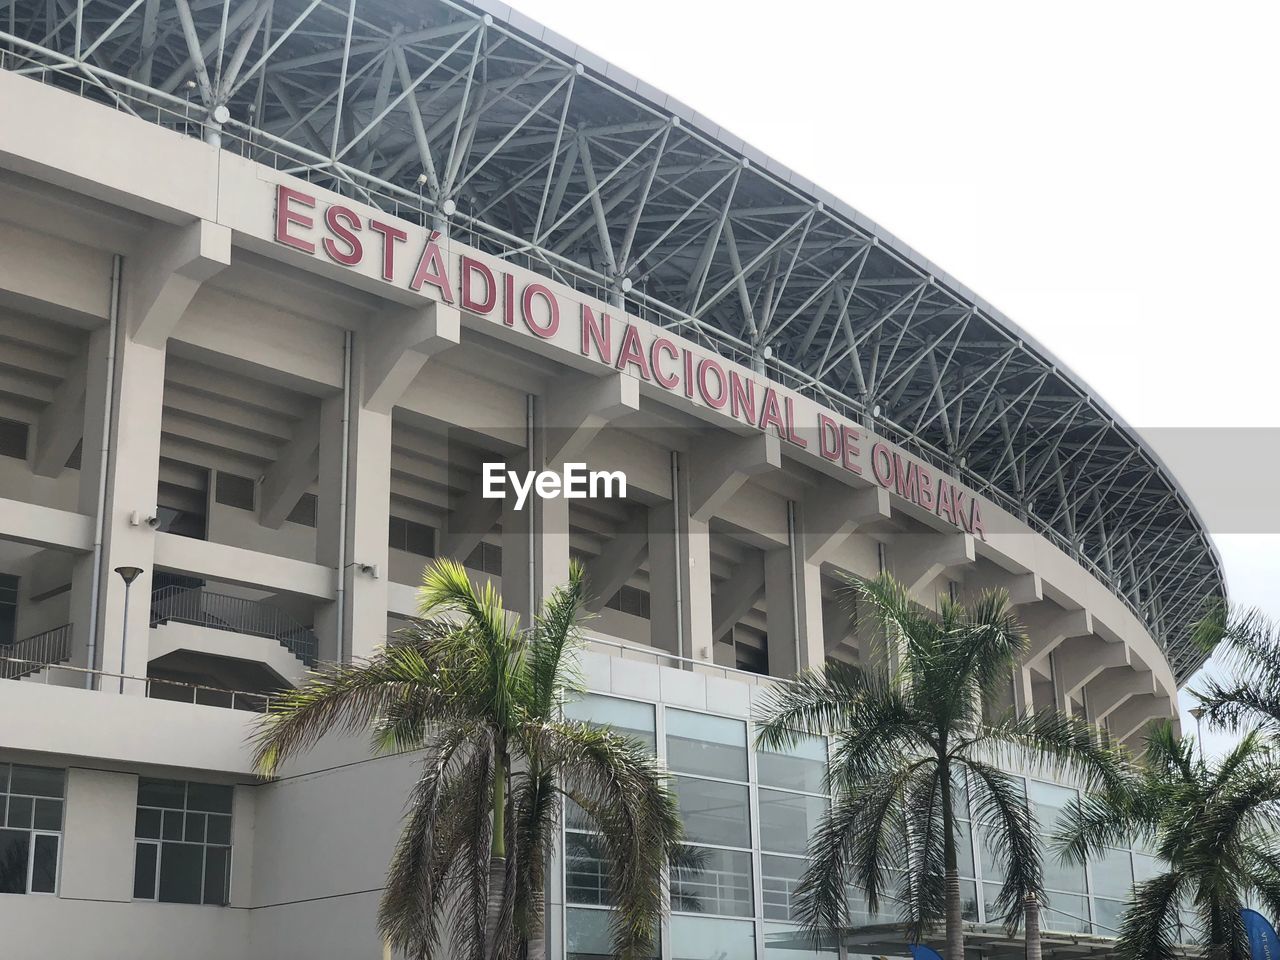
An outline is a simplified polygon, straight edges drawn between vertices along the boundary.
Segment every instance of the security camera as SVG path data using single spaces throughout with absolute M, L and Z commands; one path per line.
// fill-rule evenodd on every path
M 161 524 L 161 520 L 158 516 L 152 515 L 145 518 L 145 523 L 150 529 L 155 530 L 159 528 Z
M 367 575 L 376 580 L 379 576 L 379 570 L 378 565 L 374 564 L 357 563 L 359 571 L 363 574 Z
M 130 526 L 137 526 L 146 525 L 150 530 L 155 530 L 159 528 L 161 524 L 160 518 L 154 514 L 143 516 L 139 511 L 133 511 L 130 516 Z

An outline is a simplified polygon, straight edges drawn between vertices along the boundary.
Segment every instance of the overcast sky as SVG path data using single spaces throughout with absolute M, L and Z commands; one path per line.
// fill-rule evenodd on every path
M 1066 363 L 1155 445 L 1184 480 L 1214 529 L 1234 600 L 1280 613 L 1280 516 L 1274 460 L 1280 459 L 1280 404 L 1275 401 L 1280 310 L 1273 288 L 1280 251 L 1280 188 L 1277 177 L 1280 6 L 1266 4 L 927 2 L 692 0 L 516 0 L 516 8 L 670 94 L 854 205 L 1001 309 Z

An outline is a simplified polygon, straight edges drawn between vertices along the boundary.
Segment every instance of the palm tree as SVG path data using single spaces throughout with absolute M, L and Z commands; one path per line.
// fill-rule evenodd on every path
M 997 765 L 1019 760 L 1031 766 L 1078 773 L 1092 779 L 1111 775 L 1116 759 L 1098 744 L 1094 727 L 1051 710 L 1016 716 L 1011 710 L 986 723 L 982 712 L 1006 687 L 1027 641 L 1002 592 L 987 593 L 969 607 L 945 600 L 936 615 L 919 608 L 888 574 L 868 582 L 851 581 L 856 610 L 865 605 L 874 612 L 890 654 L 866 671 L 831 663 L 820 671 L 802 673 L 791 686 L 779 687 L 766 704 L 758 740 L 775 749 L 793 742 L 798 732 L 829 735 L 834 741 L 829 783 L 835 802 L 810 839 L 810 861 L 797 892 L 798 917 L 814 936 L 847 925 L 846 882 L 859 885 L 873 914 L 887 894 L 899 900 L 909 935 L 918 941 L 926 925 L 944 919 L 947 960 L 963 960 L 962 914 L 957 852 L 957 784 L 967 772 L 975 815 L 991 825 L 991 852 L 1008 865 L 995 907 L 1012 931 L 1020 921 L 1027 897 L 1041 892 L 1041 858 L 1033 817 L 1015 779 Z M 888 891 L 896 874 L 896 894 Z
M 583 571 L 574 563 L 568 583 L 552 593 L 532 625 L 522 629 L 490 585 L 479 591 L 458 563 L 442 559 L 426 569 L 420 594 L 421 617 L 367 660 L 323 666 L 271 708 L 257 731 L 256 767 L 265 777 L 330 733 L 355 736 L 372 730 L 374 749 L 380 753 L 422 751 L 421 775 L 408 801 L 408 810 L 377 915 L 380 932 L 392 946 L 419 960 L 448 957 L 470 960 L 519 960 L 542 955 L 544 869 L 556 836 L 561 796 L 573 799 L 594 820 L 614 902 L 614 943 L 617 954 L 627 958 L 646 948 L 664 903 L 663 871 L 682 836 L 678 810 L 662 769 L 638 742 L 561 716 L 559 706 L 578 687 L 571 655 L 580 642 L 576 627 L 583 598 Z
M 1221 661 L 1234 675 L 1228 680 L 1209 679 L 1201 691 L 1196 691 L 1210 723 L 1235 730 L 1250 720 L 1259 722 L 1274 732 L 1280 732 L 1280 629 L 1257 610 L 1231 610 L 1225 606 L 1217 606 L 1196 625 L 1194 637 L 1205 650 L 1217 649 Z
M 1137 884 L 1123 919 L 1115 953 L 1118 960 L 1164 960 L 1175 957 L 1174 946 L 1185 934 L 1179 911 L 1189 909 L 1197 916 L 1200 932 L 1190 934 L 1204 946 L 1210 960 L 1248 960 L 1249 948 L 1239 911 L 1253 895 L 1274 912 L 1280 911 L 1280 857 L 1274 828 L 1280 813 L 1280 771 L 1273 748 L 1256 732 L 1249 733 L 1223 759 L 1210 763 L 1195 758 L 1192 739 L 1180 739 L 1168 723 L 1158 726 L 1149 737 L 1143 766 L 1104 786 L 1098 793 L 1072 801 L 1063 815 L 1055 843 L 1064 861 L 1078 863 L 1108 847 L 1126 846 L 1132 839 L 1151 848 L 1165 865 L 1164 872 Z

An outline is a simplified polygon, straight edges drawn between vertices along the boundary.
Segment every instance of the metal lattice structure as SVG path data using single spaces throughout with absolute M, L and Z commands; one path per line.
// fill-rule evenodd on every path
M 1177 678 L 1184 681 L 1205 657 L 1188 639 L 1188 625 L 1207 600 L 1225 595 L 1220 561 L 1192 505 L 1157 457 L 1099 398 L 1007 319 L 865 217 L 677 102 L 500 4 L 470 7 L 434 0 L 12 0 L 0 20 L 3 65 L 251 157 L 395 214 L 429 224 L 665 325 L 820 400 L 912 450 L 1022 518 L 1095 573 L 1136 612 L 1165 647 Z

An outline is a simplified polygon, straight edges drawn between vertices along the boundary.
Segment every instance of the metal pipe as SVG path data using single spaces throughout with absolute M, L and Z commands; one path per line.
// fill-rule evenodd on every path
M 95 538 L 93 550 L 86 667 L 91 670 L 95 667 L 98 644 L 100 584 L 102 579 L 103 553 L 106 525 L 105 510 L 112 411 L 114 398 L 115 346 L 118 327 L 122 266 L 122 257 L 118 254 L 113 256 L 110 287 L 104 408 L 100 446 Z M 85 674 L 84 683 L 85 689 L 93 689 L 97 678 L 92 674 Z
M 796 540 L 796 502 L 788 499 L 786 513 L 791 579 L 795 670 L 798 674 L 804 667 L 801 658 L 802 648 L 801 639 L 800 592 L 798 580 L 798 567 L 799 559 Z
M 528 506 L 530 512 L 528 520 L 528 546 L 529 616 L 531 625 L 537 609 L 537 585 L 536 581 L 537 565 L 537 556 L 535 542 L 535 523 L 537 516 L 535 502 L 530 502 Z M 531 474 L 535 471 L 535 395 L 526 394 L 526 436 L 528 468 Z
M 674 584 L 676 644 L 677 656 L 684 657 L 683 608 L 683 597 L 682 580 L 687 565 L 677 562 L 674 566 L 675 577 Z M 679 452 L 674 450 L 671 453 L 671 488 L 673 511 L 673 528 L 674 542 L 677 558 L 680 554 L 680 532 L 681 526 L 679 484 Z M 688 536 L 687 522 L 685 525 L 686 537 Z
M 341 440 L 341 457 L 339 497 L 337 579 L 335 600 L 336 622 L 337 658 L 339 662 L 347 662 L 345 619 L 345 580 L 347 569 L 346 553 L 349 474 L 349 451 L 353 332 L 347 329 L 344 336 L 342 419 Z

